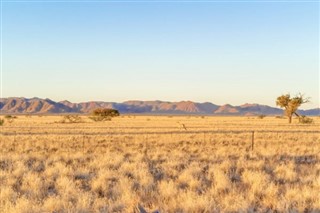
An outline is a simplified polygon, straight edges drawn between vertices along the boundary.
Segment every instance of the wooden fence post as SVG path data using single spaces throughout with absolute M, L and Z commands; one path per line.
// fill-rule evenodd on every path
M 82 148 L 83 154 L 85 151 L 85 146 L 84 148 L 85 140 L 85 134 L 83 132 L 83 139 Z
M 254 136 L 255 132 L 253 130 L 252 132 L 252 138 L 251 149 L 253 152 L 254 148 Z

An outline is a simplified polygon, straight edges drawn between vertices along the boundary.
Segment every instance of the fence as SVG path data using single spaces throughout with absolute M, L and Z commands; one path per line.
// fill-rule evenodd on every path
M 244 131 L 244 130 L 210 130 L 206 131 L 156 131 L 134 132 L 116 132 L 112 131 L 104 132 L 87 132 L 83 131 L 71 132 L 52 132 L 48 131 L 36 132 L 22 132 L 0 131 L 0 144 L 1 150 L 0 152 L 5 153 L 12 151 L 16 151 L 18 146 L 19 146 L 21 152 L 30 151 L 48 150 L 48 146 L 54 143 L 57 145 L 56 149 L 68 152 L 82 150 L 84 153 L 86 148 L 95 147 L 94 151 L 104 146 L 97 146 L 97 144 L 119 143 L 124 142 L 129 143 L 138 141 L 147 143 L 160 142 L 163 136 L 167 142 L 174 141 L 180 138 L 182 142 L 197 140 L 204 143 L 209 142 L 215 143 L 216 141 L 214 136 L 220 135 L 227 136 L 223 143 L 224 145 L 234 141 L 234 135 L 239 141 L 243 140 L 249 146 L 252 152 L 255 148 L 255 141 L 257 136 L 265 134 L 272 135 L 276 135 L 274 140 L 280 141 L 280 136 L 287 134 L 290 136 L 294 135 L 292 141 L 305 140 L 300 134 L 308 135 L 312 137 L 315 143 L 320 143 L 320 131 L 293 131 L 253 130 Z M 38 149 L 34 148 L 38 145 Z

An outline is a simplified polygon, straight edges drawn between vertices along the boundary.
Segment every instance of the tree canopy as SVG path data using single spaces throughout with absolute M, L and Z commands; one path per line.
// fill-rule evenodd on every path
M 288 117 L 290 124 L 292 121 L 292 117 L 294 114 L 299 117 L 300 117 L 297 112 L 298 108 L 303 104 L 309 102 L 309 98 L 305 98 L 302 94 L 299 94 L 293 97 L 290 96 L 290 94 L 286 94 L 278 97 L 276 101 L 276 105 L 282 107 L 280 108 L 284 108 L 286 116 Z

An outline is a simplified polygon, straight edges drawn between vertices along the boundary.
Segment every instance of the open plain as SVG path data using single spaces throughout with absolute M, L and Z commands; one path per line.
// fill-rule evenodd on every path
M 104 122 L 95 122 L 82 115 L 80 123 L 61 123 L 62 116 L 19 116 L 1 126 L 0 143 L 0 212 L 14 212 L 139 212 L 147 211 L 174 212 L 320 212 L 320 117 L 314 117 L 314 124 L 300 124 L 295 119 L 291 125 L 286 119 L 272 116 L 261 119 L 257 117 L 165 116 L 151 116 L 123 115 Z

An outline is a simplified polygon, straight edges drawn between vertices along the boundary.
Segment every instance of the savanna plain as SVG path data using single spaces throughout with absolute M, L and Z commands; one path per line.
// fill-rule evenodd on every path
M 8 213 L 19 212 L 58 212 L 130 212 L 268 212 L 320 212 L 320 117 L 314 117 L 314 124 L 300 124 L 295 119 L 291 125 L 285 118 L 271 116 L 261 119 L 257 117 L 165 116 L 152 116 L 122 115 L 109 121 L 95 122 L 82 115 L 79 123 L 60 122 L 63 116 L 27 116 L 21 115 L 0 127 L 0 212 Z

